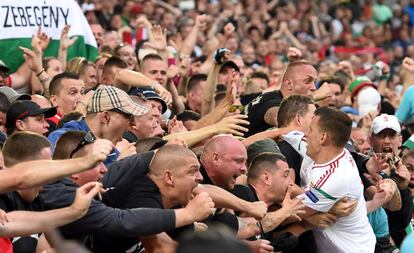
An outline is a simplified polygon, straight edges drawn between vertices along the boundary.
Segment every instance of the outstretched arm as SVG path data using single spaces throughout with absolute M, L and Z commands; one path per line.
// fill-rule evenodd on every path
M 107 140 L 99 139 L 94 144 L 92 153 L 80 158 L 63 160 L 42 160 L 23 162 L 4 170 L 0 170 L 0 193 L 9 192 L 18 189 L 24 189 L 45 184 L 62 177 L 70 175 L 93 168 L 97 164 L 105 160 L 108 154 L 110 154 L 113 148 L 112 143 Z

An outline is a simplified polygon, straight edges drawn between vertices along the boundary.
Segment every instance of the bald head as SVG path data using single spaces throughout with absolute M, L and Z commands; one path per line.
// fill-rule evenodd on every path
M 217 136 L 208 141 L 205 146 L 201 157 L 201 161 L 209 177 L 212 181 L 214 185 L 218 186 L 227 190 L 233 190 L 237 177 L 247 172 L 246 162 L 247 158 L 247 154 L 246 149 L 240 141 L 231 136 Z
M 169 169 L 178 168 L 188 165 L 189 161 L 193 159 L 198 163 L 197 158 L 193 152 L 189 149 L 178 145 L 165 145 L 157 151 L 150 165 L 150 173 L 156 176 L 161 175 L 165 170 Z
M 221 135 L 211 138 L 205 145 L 203 151 L 203 155 L 206 154 L 206 155 L 214 153 L 220 153 L 227 152 L 235 148 L 239 149 L 240 148 L 245 149 L 244 145 L 238 140 L 232 136 L 230 135 Z

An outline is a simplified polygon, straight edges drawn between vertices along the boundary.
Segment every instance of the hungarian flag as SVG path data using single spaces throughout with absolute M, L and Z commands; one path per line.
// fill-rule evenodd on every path
M 65 25 L 70 24 L 71 28 L 69 32 L 69 37 L 78 37 L 74 44 L 68 49 L 68 60 L 77 56 L 82 56 L 92 61 L 94 61 L 98 53 L 97 45 L 94 36 L 80 7 L 75 0 L 1 0 L 0 11 L 0 58 L 10 69 L 10 73 L 14 72 L 24 61 L 22 52 L 19 48 L 19 46 L 30 48 L 32 35 L 36 33 L 39 27 L 52 39 L 44 53 L 44 56 L 58 56 L 59 41 L 61 32 Z

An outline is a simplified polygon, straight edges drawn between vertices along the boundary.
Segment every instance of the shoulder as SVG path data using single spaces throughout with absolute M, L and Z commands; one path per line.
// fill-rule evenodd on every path
M 252 202 L 258 201 L 256 196 L 252 189 L 250 187 L 243 185 L 235 185 L 234 189 L 231 192 L 231 193 L 239 198 L 240 198 L 247 201 Z

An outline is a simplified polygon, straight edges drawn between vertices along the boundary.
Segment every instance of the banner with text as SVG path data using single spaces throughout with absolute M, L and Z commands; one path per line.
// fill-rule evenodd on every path
M 78 56 L 83 56 L 93 61 L 96 57 L 98 53 L 96 42 L 92 32 L 80 7 L 74 0 L 0 0 L 0 58 L 13 72 L 25 61 L 19 46 L 30 48 L 32 35 L 36 33 L 39 27 L 52 38 L 43 56 L 57 56 L 58 52 L 60 35 L 63 28 L 66 24 L 70 24 L 71 28 L 69 32 L 69 37 L 77 36 L 78 38 L 74 44 L 68 50 L 68 59 Z

